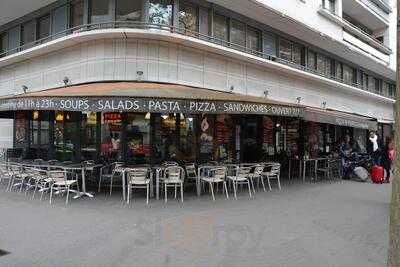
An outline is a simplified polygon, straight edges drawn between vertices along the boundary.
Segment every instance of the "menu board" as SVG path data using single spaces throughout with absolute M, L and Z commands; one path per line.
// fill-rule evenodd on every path
M 232 129 L 230 127 L 228 119 L 229 119 L 228 116 L 224 115 L 219 115 L 217 118 L 216 132 L 216 136 L 218 144 L 227 144 L 231 142 L 232 133 Z
M 211 116 L 203 115 L 200 122 L 200 139 L 199 148 L 200 158 L 206 160 L 212 160 L 213 151 L 214 145 L 214 120 Z
M 25 143 L 28 131 L 27 128 L 27 121 L 24 112 L 18 112 L 16 113 L 15 126 L 16 131 L 15 134 L 15 142 L 17 147 L 25 147 L 26 144 Z
M 271 117 L 265 116 L 263 118 L 263 142 L 264 144 L 273 145 L 274 127 L 274 123 Z

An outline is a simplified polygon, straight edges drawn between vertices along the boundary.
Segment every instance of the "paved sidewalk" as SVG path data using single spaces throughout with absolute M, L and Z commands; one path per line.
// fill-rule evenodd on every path
M 112 197 L 105 194 L 97 195 L 95 199 L 72 200 L 69 207 L 65 207 L 63 200 L 57 199 L 51 207 L 47 201 L 31 200 L 15 192 L 4 192 L 4 187 L 0 187 L 0 249 L 8 251 L 8 255 L 0 256 L 0 266 L 147 266 L 267 266 L 310 267 L 347 266 L 352 267 L 385 266 L 386 257 L 390 191 L 390 185 L 378 185 L 338 181 L 332 184 L 327 183 L 309 184 L 295 183 L 283 186 L 282 193 L 275 189 L 271 192 L 258 191 L 254 199 L 249 200 L 246 191 L 241 192 L 238 200 L 226 199 L 219 193 L 215 204 L 207 194 L 200 198 L 187 194 L 183 205 L 172 198 L 165 205 L 163 201 L 151 200 L 150 206 L 146 208 L 143 194 L 135 195 L 131 207 L 121 203 L 121 192 L 115 192 Z

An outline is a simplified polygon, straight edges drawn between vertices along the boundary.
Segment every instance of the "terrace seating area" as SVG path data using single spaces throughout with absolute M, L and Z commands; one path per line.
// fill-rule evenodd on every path
M 51 205 L 54 198 L 65 198 L 66 205 L 73 199 L 84 197 L 94 197 L 94 193 L 90 192 L 87 185 L 89 180 L 92 188 L 96 188 L 98 193 L 114 194 L 122 192 L 122 200 L 129 205 L 134 199 L 133 193 L 140 190 L 145 190 L 146 196 L 146 204 L 149 205 L 151 197 L 157 200 L 163 197 L 165 204 L 172 195 L 178 201 L 183 202 L 185 192 L 195 193 L 200 198 L 202 194 L 209 195 L 212 201 L 216 201 L 216 195 L 220 194 L 227 199 L 236 199 L 241 195 L 248 195 L 250 199 L 261 193 L 269 191 L 282 189 L 281 180 L 281 163 L 273 162 L 237 163 L 239 164 L 211 162 L 201 164 L 187 163 L 181 166 L 176 162 L 168 161 L 160 165 L 127 165 L 122 162 L 116 162 L 105 165 L 96 163 L 92 161 L 85 161 L 80 163 L 66 162 L 61 162 L 54 160 L 45 161 L 40 159 L 36 159 L 32 161 L 11 160 L 0 165 L 0 187 L 6 191 L 12 191 L 23 194 L 33 200 L 40 194 L 40 201 L 47 199 Z M 312 160 L 300 160 L 298 172 L 300 180 L 306 176 L 310 177 L 310 181 L 326 180 L 331 181 L 339 176 L 338 166 L 333 159 L 316 159 L 314 167 L 309 164 Z M 292 179 L 290 171 L 292 167 L 290 163 L 289 172 L 285 171 L 284 179 Z

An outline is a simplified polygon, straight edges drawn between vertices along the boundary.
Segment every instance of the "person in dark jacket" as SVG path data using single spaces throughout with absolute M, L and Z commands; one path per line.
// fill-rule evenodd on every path
M 381 156 L 383 147 L 382 142 L 377 134 L 373 131 L 371 131 L 367 142 L 367 146 L 366 149 L 368 154 L 372 157 L 374 165 L 381 165 Z

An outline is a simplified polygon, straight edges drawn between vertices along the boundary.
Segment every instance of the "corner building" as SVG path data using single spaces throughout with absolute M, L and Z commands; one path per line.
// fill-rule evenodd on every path
M 252 162 L 270 159 L 284 161 L 292 157 L 310 157 L 335 153 L 344 135 L 349 134 L 364 150 L 369 130 L 377 130 L 383 139 L 391 135 L 394 121 L 396 48 L 396 0 L 213 0 L 59 0 L 1 0 L 0 5 L 0 147 L 11 148 L 10 157 L 53 159 L 64 161 L 98 160 L 127 162 L 132 164 L 155 163 L 172 159 L 184 162 L 220 161 L 229 162 Z

